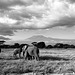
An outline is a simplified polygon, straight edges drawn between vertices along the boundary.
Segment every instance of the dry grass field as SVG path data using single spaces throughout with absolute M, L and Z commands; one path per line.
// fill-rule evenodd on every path
M 50 75 L 54 74 L 58 75 L 56 74 L 63 75 L 75 75 L 75 49 L 40 49 L 40 61 L 31 60 L 27 60 L 27 61 L 22 58 L 20 60 L 17 55 L 17 58 L 15 58 L 12 56 L 13 52 L 13 49 L 2 49 L 2 52 L 0 54 L 0 75 L 28 75 L 28 74 L 28 73 L 34 73 L 36 75 L 36 74 L 39 75 Z M 29 75 L 32 75 L 34 74 L 30 74 Z

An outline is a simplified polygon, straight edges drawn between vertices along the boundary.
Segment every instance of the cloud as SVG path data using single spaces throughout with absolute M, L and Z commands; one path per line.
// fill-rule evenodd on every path
M 8 9 L 9 10 L 8 6 L 9 8 L 9 6 L 18 5 L 25 5 L 25 2 L 23 2 L 20 0 L 0 0 L 0 9 L 4 9 L 7 10 Z
M 75 0 L 66 0 L 71 3 L 75 3 Z
M 13 7 L 9 7 L 12 9 L 9 13 L 8 11 L 8 14 L 6 14 L 10 16 L 8 17 L 16 20 L 20 20 L 19 21 L 21 20 L 22 22 L 23 18 L 31 18 L 33 16 L 28 12 L 24 10 L 26 9 L 23 9 L 25 7 L 22 7 L 22 10 L 21 8 L 19 8 L 21 6 L 15 6 Z M 16 9 L 14 9 L 15 7 Z M 16 7 L 17 7 L 17 8 L 16 8 Z
M 6 24 L 10 25 L 9 24 L 11 25 L 16 23 L 18 21 L 13 19 L 12 19 L 5 16 L 4 17 L 0 17 L 0 23 Z
M 43 29 L 50 28 L 58 26 L 63 26 L 70 27 L 75 25 L 75 13 L 74 15 L 75 11 L 75 4 L 73 3 L 72 5 L 71 1 L 71 0 L 39 0 L 41 1 L 37 0 L 0 0 L 0 4 L 1 2 L 3 6 L 2 7 L 2 8 L 1 10 L 1 8 L 0 7 L 1 12 L 0 10 L 1 17 L 0 15 L 0 23 L 2 23 L 4 25 L 3 28 L 6 24 L 10 29 L 11 30 L 7 29 L 9 30 L 12 35 L 14 33 L 11 31 L 18 29 L 18 30 L 21 29 Z M 2 14 L 2 10 L 4 11 Z M 73 2 L 75 1 L 73 0 L 72 1 Z M 4 30 L 3 32 L 5 32 Z M 8 9 L 10 10 L 7 10 Z
M 0 40 L 10 40 L 10 39 L 3 36 L 0 36 Z
M 62 26 L 71 27 L 75 26 L 75 17 L 71 17 L 67 18 L 68 17 L 64 17 L 60 20 L 59 21 L 59 22 L 54 25 L 54 27 L 57 26 Z
M 13 8 L 14 12 L 17 11 L 19 11 L 15 14 L 18 14 L 20 19 L 18 23 L 20 27 L 21 26 L 25 28 L 34 29 L 36 28 L 37 29 L 45 28 L 49 28 L 57 26 L 68 26 L 69 27 L 74 25 L 74 19 L 75 15 L 74 12 L 75 14 L 74 8 L 75 10 L 75 4 L 71 4 L 69 3 L 65 0 L 62 1 L 58 0 L 53 0 L 55 1 L 51 0 L 52 1 L 48 0 L 44 0 L 46 1 L 42 4 L 39 4 L 35 2 L 32 4 L 28 6 L 21 6 L 21 7 L 16 9 L 15 7 Z
M 0 0 L 0 9 L 10 10 L 9 9 L 10 6 L 18 5 L 22 5 L 27 6 L 33 4 L 34 2 L 38 2 L 40 4 L 44 1 L 42 0 L 38 1 L 40 0 Z
M 0 35 L 5 35 L 6 36 L 7 35 L 12 36 L 14 34 L 12 30 L 11 29 L 7 29 L 3 30 L 0 29 Z
M 16 29 L 12 28 L 9 26 L 5 24 L 1 24 L 0 22 L 0 35 L 5 36 L 9 35 L 7 36 L 13 36 L 14 34 L 15 31 L 16 33 Z

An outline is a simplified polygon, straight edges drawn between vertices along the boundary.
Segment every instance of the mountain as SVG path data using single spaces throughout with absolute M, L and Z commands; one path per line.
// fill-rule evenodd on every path
M 31 37 L 26 39 L 26 40 L 31 41 L 37 41 L 35 42 L 44 41 L 48 41 L 50 39 L 42 35 L 35 35 L 37 36 L 33 36 Z
M 54 38 L 46 37 L 42 35 L 37 35 L 33 36 L 24 40 L 12 41 L 8 41 L 9 44 L 20 43 L 20 44 L 25 43 L 31 44 L 29 43 L 34 42 L 42 42 L 42 41 L 46 43 L 47 44 L 51 44 L 60 43 L 71 44 L 75 44 L 75 40 L 67 39 L 58 39 Z
M 67 44 L 65 43 L 70 44 L 75 44 L 75 40 L 67 39 L 58 39 L 54 38 L 46 37 L 42 35 L 36 35 L 31 37 L 25 40 L 28 40 L 26 41 L 39 42 L 43 41 L 47 44 L 51 44 L 60 43 L 64 43 Z

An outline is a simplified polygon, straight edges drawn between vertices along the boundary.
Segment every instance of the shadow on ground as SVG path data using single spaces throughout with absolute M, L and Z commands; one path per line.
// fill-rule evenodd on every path
M 65 60 L 66 61 L 71 60 L 63 57 L 59 57 L 47 56 L 42 56 L 41 55 L 40 60 Z
M 62 57 L 58 57 L 48 56 L 40 56 L 40 60 L 56 60 L 54 61 L 59 60 L 63 60 L 67 61 L 70 60 L 70 59 Z M 19 57 L 14 58 L 13 56 L 9 57 L 11 56 L 7 57 L 0 57 L 0 60 L 13 60 L 24 59 L 23 57 L 19 58 Z
M 0 57 L 0 60 L 14 60 L 23 59 L 23 57 L 20 58 L 18 57 L 15 58 L 11 56 L 12 57 Z

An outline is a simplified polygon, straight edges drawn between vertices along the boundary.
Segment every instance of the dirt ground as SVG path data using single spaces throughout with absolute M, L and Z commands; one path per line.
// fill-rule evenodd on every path
M 49 50 L 44 49 L 40 49 L 40 61 L 30 60 L 26 61 L 28 60 L 23 59 L 23 57 L 20 59 L 19 59 L 17 54 L 17 58 L 14 58 L 13 55 L 13 49 L 2 49 L 2 52 L 0 54 L 0 75 L 27 75 L 27 74 L 31 75 L 33 74 L 42 75 L 52 75 L 54 74 L 59 75 L 57 74 L 62 75 L 75 75 L 75 50 L 73 49 L 47 49 Z M 31 74 L 28 73 L 33 73 Z

